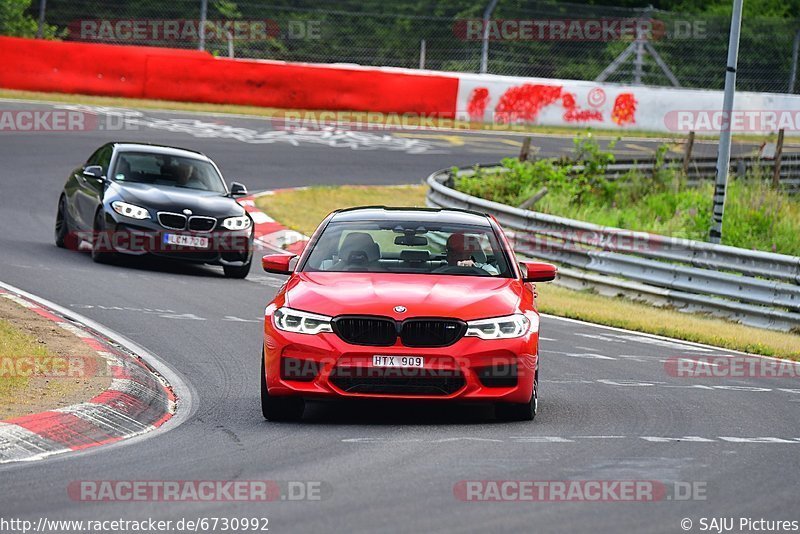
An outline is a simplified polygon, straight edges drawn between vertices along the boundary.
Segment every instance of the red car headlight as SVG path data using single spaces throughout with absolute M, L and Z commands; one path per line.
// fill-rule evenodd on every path
M 295 333 L 308 334 L 312 335 L 324 332 L 332 332 L 331 321 L 332 317 L 292 309 L 287 307 L 283 307 L 276 310 L 273 314 L 273 323 L 277 329 Z
M 522 314 L 515 314 L 507 316 L 471 321 L 467 322 L 467 331 L 465 336 L 476 337 L 487 340 L 492 339 L 505 339 L 521 337 L 530 332 L 534 332 L 538 331 L 538 317 L 535 321 Z

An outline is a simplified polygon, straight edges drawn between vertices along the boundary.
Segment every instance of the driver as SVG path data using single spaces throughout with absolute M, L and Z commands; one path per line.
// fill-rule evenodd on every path
M 448 266 L 471 267 L 481 269 L 494 276 L 499 275 L 499 269 L 493 265 L 486 263 L 482 263 L 476 260 L 485 260 L 485 254 L 482 249 L 478 240 L 475 236 L 468 236 L 463 233 L 453 233 L 448 238 L 446 244 L 446 250 Z
M 186 164 L 178 164 L 176 167 L 176 180 L 179 185 L 183 186 L 187 186 L 193 175 L 194 167 Z

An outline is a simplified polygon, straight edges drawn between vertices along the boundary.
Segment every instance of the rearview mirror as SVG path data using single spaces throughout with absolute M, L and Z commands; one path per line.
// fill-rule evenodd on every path
M 238 182 L 231 182 L 230 193 L 231 197 L 238 197 L 245 196 L 249 193 L 244 185 Z
M 84 168 L 82 172 L 83 176 L 98 179 L 103 179 L 103 167 L 98 165 L 89 165 Z
M 297 260 L 297 256 L 293 254 L 273 254 L 271 255 L 266 255 L 262 257 L 262 267 L 265 272 L 276 274 L 291 274 L 296 266 Z
M 395 237 L 394 242 L 396 245 L 409 246 L 425 246 L 428 244 L 428 240 L 425 236 L 407 235 Z
M 545 282 L 554 280 L 556 276 L 557 272 L 556 266 L 548 263 L 538 262 L 520 262 L 520 266 L 522 270 L 524 282 Z

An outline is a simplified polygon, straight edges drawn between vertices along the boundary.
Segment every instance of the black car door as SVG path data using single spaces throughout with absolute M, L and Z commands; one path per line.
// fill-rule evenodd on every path
M 83 228 L 88 230 L 93 228 L 94 217 L 98 207 L 102 202 L 103 195 L 105 187 L 105 180 L 85 175 L 81 172 L 77 172 L 76 177 L 79 187 L 75 195 L 75 202 L 77 209 L 80 224 Z M 113 146 L 109 144 L 102 147 L 95 152 L 87 161 L 84 168 L 93 165 L 101 166 L 103 170 L 103 176 L 107 176 L 113 150 Z

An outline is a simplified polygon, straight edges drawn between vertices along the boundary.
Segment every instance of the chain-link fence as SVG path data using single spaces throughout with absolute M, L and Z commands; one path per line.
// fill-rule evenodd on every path
M 543 1 L 499 0 L 484 25 L 484 12 L 493 0 L 453 0 L 435 3 L 367 0 L 305 0 L 260 2 L 253 0 L 140 0 L 134 3 L 120 0 L 46 0 L 44 35 L 67 40 L 191 48 L 202 46 L 214 54 L 247 58 L 419 68 L 447 71 L 480 72 L 484 33 L 487 37 L 486 71 L 493 74 L 591 80 L 712 89 L 723 88 L 730 20 L 654 10 L 638 10 Z M 800 92 L 800 84 L 795 84 L 800 21 L 746 16 L 743 23 L 737 85 L 740 90 L 779 92 Z M 6 0 L 33 4 L 26 11 L 31 20 L 39 19 L 39 0 Z

